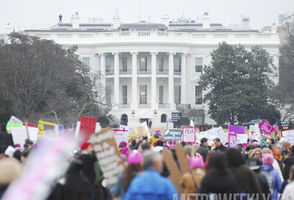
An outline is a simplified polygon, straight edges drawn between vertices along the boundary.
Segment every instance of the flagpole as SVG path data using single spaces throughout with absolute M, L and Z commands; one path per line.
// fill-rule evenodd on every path
M 25 125 L 26 129 L 27 139 L 31 140 L 30 139 L 29 134 L 28 123 L 26 120 Z

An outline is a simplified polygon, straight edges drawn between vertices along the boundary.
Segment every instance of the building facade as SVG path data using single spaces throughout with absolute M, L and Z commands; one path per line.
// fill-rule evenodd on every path
M 204 67 L 210 63 L 210 52 L 218 47 L 219 42 L 225 41 L 230 44 L 240 44 L 248 48 L 259 44 L 273 56 L 275 65 L 278 66 L 280 40 L 278 34 L 274 31 L 265 33 L 257 30 L 249 29 L 249 19 L 243 20 L 242 28 L 236 29 L 227 28 L 218 23 L 211 23 L 207 14 L 200 21 L 183 19 L 174 21 L 170 21 L 167 17 L 163 18 L 161 23 L 150 23 L 146 22 L 132 23 L 120 23 L 118 16 L 114 18 L 113 23 L 105 23 L 98 20 L 93 20 L 89 23 L 80 23 L 78 15 L 73 15 L 71 23 L 60 23 L 48 29 L 32 30 L 25 30 L 26 34 L 52 40 L 66 48 L 78 44 L 78 53 L 84 63 L 89 67 L 91 72 L 101 75 L 103 87 L 102 92 L 106 102 L 112 105 L 111 113 L 124 124 L 146 121 L 152 121 L 152 127 L 171 127 L 171 113 L 180 110 L 196 110 L 192 118 L 195 124 L 215 124 L 207 113 L 209 108 L 203 102 L 204 92 L 197 85 Z M 278 69 L 272 78 L 277 84 L 278 78 Z

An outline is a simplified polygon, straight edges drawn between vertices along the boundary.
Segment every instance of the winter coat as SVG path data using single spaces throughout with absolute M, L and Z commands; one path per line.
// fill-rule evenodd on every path
M 203 156 L 203 160 L 205 163 L 207 155 L 209 150 L 208 147 L 202 144 L 199 145 L 201 146 L 197 149 L 197 153 L 198 153 Z
M 185 195 L 193 193 L 196 193 L 199 188 L 200 188 L 202 179 L 205 175 L 205 171 L 204 170 L 200 168 L 195 168 L 197 169 L 194 169 L 190 172 L 186 172 L 183 176 L 180 181 L 180 185 L 184 188 L 184 191 Z
M 14 145 L 13 139 L 11 134 L 8 134 L 7 131 L 0 131 L 0 153 L 4 153 L 7 148 L 9 145 L 12 146 Z
M 289 200 L 294 199 L 294 182 L 290 182 L 285 188 L 283 193 L 282 196 L 281 200 Z
M 220 169 L 212 168 L 203 178 L 201 184 L 201 186 L 198 192 L 198 193 L 209 194 L 215 194 L 224 196 L 225 195 L 229 196 L 230 194 L 237 193 L 237 187 L 236 182 L 233 176 L 229 171 L 225 169 L 221 170 Z M 219 197 L 218 195 L 218 199 L 224 199 L 224 197 Z
M 294 153 L 291 153 L 284 161 L 285 167 L 284 172 L 284 176 L 285 180 L 289 179 L 289 175 L 291 166 L 294 165 Z
M 278 172 L 277 170 L 273 169 L 274 168 L 270 165 L 263 164 L 261 168 L 261 174 L 264 174 L 266 178 L 269 185 L 270 191 L 271 189 L 272 196 L 272 200 L 278 200 L 278 194 L 282 186 L 282 182 Z
M 177 193 L 176 189 L 173 184 L 170 180 L 166 178 L 161 176 L 158 171 L 151 169 L 146 169 L 145 172 L 144 172 L 139 175 L 134 179 L 132 181 L 129 188 L 124 197 L 124 200 L 168 200 L 179 199 L 178 193 Z

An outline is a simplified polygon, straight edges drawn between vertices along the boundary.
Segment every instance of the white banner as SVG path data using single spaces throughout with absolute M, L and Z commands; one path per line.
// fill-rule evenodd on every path
M 213 143 L 213 140 L 216 138 L 220 138 L 221 142 L 221 143 L 226 144 L 228 141 L 228 134 L 225 133 L 222 127 L 216 127 L 218 128 L 213 128 L 206 131 L 202 132 L 199 133 L 199 142 L 203 137 L 204 139 L 204 137 L 208 139 L 208 143 Z

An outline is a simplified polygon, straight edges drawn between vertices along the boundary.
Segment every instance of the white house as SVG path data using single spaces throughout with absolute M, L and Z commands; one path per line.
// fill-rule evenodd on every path
M 214 122 L 207 114 L 208 107 L 202 102 L 203 92 L 197 85 L 204 65 L 210 64 L 210 52 L 218 47 L 219 42 L 225 41 L 230 44 L 241 44 L 248 48 L 258 44 L 266 49 L 274 58 L 274 64 L 278 66 L 280 39 L 274 28 L 271 32 L 264 32 L 250 29 L 248 19 L 243 18 L 241 28 L 228 28 L 219 23 L 212 23 L 208 15 L 204 15 L 201 19 L 193 20 L 181 18 L 177 20 L 171 20 L 167 17 L 162 18 L 162 23 L 139 22 L 135 23 L 121 23 L 119 17 L 114 17 L 113 23 L 105 23 L 99 19 L 92 19 L 90 23 L 81 23 L 77 13 L 72 18 L 71 23 L 60 23 L 48 29 L 30 30 L 25 30 L 26 34 L 52 40 L 66 48 L 75 45 L 79 46 L 78 53 L 84 63 L 90 67 L 91 72 L 101 74 L 105 91 L 100 91 L 105 94 L 107 102 L 111 103 L 113 108 L 111 113 L 119 119 L 128 119 L 128 122 L 138 122 L 144 120 L 152 120 L 152 127 L 166 127 L 170 121 L 172 112 L 176 112 L 177 105 L 190 109 L 203 110 L 202 114 L 194 119 L 196 124 L 213 124 Z M 278 82 L 278 72 L 272 79 Z

